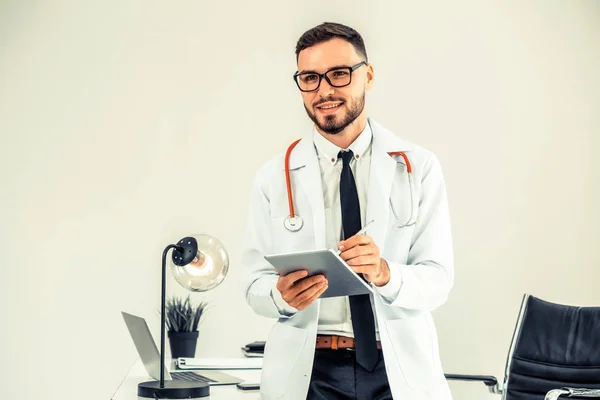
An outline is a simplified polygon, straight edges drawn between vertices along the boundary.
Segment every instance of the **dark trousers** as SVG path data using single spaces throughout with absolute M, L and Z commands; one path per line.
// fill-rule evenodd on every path
M 373 372 L 369 372 L 356 363 L 354 351 L 342 349 L 336 350 L 316 349 L 309 391 L 306 400 L 351 400 L 392 400 L 389 384 L 385 368 L 382 351 L 379 351 L 379 360 Z

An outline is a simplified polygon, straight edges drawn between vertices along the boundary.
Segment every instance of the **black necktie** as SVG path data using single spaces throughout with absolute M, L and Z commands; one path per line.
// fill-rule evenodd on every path
M 349 296 L 349 300 L 352 318 L 352 323 L 355 339 L 356 359 L 359 364 L 369 371 L 373 371 L 378 359 L 378 354 L 375 330 L 374 317 L 369 294 Z M 340 181 L 340 195 L 342 218 L 342 222 L 345 240 L 356 234 L 361 228 L 361 217 L 359 200 L 354 177 L 350 165 L 350 161 L 354 155 L 352 151 L 338 153 L 338 158 L 342 158 L 343 164 Z

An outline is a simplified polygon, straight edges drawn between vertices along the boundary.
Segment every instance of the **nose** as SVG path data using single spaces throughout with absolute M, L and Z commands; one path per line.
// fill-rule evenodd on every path
M 328 83 L 326 79 L 323 78 L 320 83 L 319 90 L 318 88 L 318 93 L 321 98 L 324 98 L 332 96 L 334 92 L 334 88 Z

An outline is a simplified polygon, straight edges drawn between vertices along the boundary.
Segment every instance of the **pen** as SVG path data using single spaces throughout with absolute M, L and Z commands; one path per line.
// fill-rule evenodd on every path
M 363 228 L 358 231 L 355 235 L 364 234 L 369 226 L 375 221 L 373 220 L 372 220 L 366 224 Z M 338 249 L 337 251 L 337 255 L 341 254 L 341 250 Z

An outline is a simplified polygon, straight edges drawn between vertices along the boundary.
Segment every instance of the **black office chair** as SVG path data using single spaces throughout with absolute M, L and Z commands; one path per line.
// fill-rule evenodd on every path
M 566 398 L 579 399 L 600 398 L 600 307 L 580 307 L 555 304 L 525 294 L 511 343 L 505 370 L 504 384 L 501 388 L 495 376 L 446 374 L 447 380 L 481 381 L 486 385 L 491 393 L 500 394 L 502 400 L 553 400 Z

